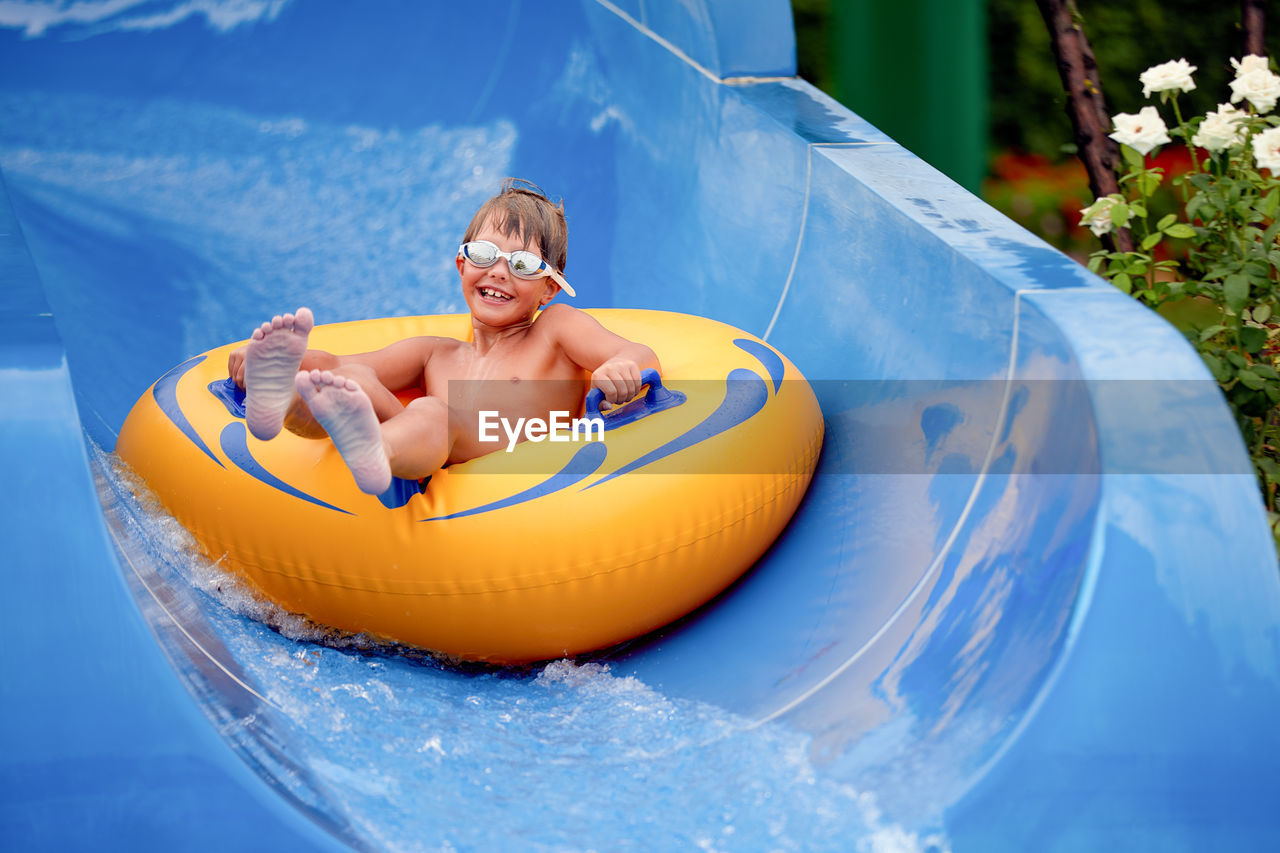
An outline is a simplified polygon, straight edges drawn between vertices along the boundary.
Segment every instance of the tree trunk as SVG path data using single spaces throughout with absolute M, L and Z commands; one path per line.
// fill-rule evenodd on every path
M 1244 39 L 1243 55 L 1267 56 L 1264 38 L 1265 28 L 1265 6 L 1266 0 L 1242 0 L 1241 9 L 1241 22 Z
M 1107 134 L 1111 126 L 1092 49 L 1083 30 L 1076 22 L 1078 15 L 1074 0 L 1036 0 L 1049 31 L 1053 50 L 1062 82 L 1067 95 L 1067 111 L 1074 129 L 1078 156 L 1086 168 L 1091 190 L 1096 198 L 1120 191 L 1115 168 L 1120 160 L 1118 146 Z M 1119 230 L 1103 241 L 1111 250 L 1128 251 L 1133 249 L 1132 238 L 1127 230 Z

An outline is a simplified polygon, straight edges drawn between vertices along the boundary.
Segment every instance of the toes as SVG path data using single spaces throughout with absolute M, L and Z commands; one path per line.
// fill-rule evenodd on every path
M 295 377 L 295 385 L 300 393 L 314 394 L 322 393 L 329 388 L 354 392 L 361 391 L 360 385 L 353 379 L 339 375 L 327 370 L 323 371 L 316 369 L 309 371 L 299 371 Z
M 306 307 L 300 307 L 294 315 L 294 330 L 303 333 L 308 333 L 314 327 L 314 320 L 313 315 L 310 309 Z
M 314 326 L 313 313 L 308 309 L 302 306 L 296 314 L 287 313 L 283 315 L 276 315 L 253 331 L 251 337 L 255 340 L 261 340 L 275 331 L 286 331 L 300 333 L 304 335 L 308 334 Z

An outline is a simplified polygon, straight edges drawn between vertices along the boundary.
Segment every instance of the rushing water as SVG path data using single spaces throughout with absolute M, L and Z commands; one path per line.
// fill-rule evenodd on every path
M 95 460 L 105 501 L 115 505 L 113 531 L 150 555 L 151 568 L 183 601 L 180 610 L 214 634 L 234 660 L 246 685 L 261 696 L 293 769 L 277 766 L 275 784 L 370 848 L 397 851 L 475 849 L 594 850 L 634 849 L 911 851 L 947 849 L 943 839 L 908 831 L 881 818 L 873 794 L 825 779 L 808 760 L 809 738 L 775 722 L 761 726 L 705 703 L 673 698 L 606 664 L 561 660 L 535 668 L 505 669 L 449 665 L 423 654 L 325 630 L 262 601 L 198 552 L 189 534 L 153 502 L 119 459 L 97 450 Z M 251 730 L 263 721 L 206 708 L 228 740 L 253 753 Z

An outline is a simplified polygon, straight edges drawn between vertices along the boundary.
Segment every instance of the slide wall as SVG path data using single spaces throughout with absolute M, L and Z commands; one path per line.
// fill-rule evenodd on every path
M 994 211 L 865 122 L 796 77 L 790 7 L 779 0 L 599 0 L 438 3 L 250 2 L 28 5 L 0 10 L 0 270 L 0 377 L 7 402 L 0 419 L 7 543 L 0 825 L 27 850 L 109 839 L 134 848 L 383 845 L 377 822 L 351 821 L 281 778 L 325 769 L 290 752 L 291 717 L 244 672 L 249 666 L 154 568 L 102 484 L 117 431 L 132 403 L 162 372 L 192 354 L 244 335 L 263 317 L 307 303 L 322 322 L 463 310 L 452 259 L 469 215 L 509 174 L 529 178 L 566 203 L 575 305 L 671 309 L 708 316 L 761 335 L 811 379 L 826 416 L 826 443 L 813 486 L 793 523 L 759 566 L 717 601 L 674 627 L 597 659 L 669 700 L 716 708 L 747 729 L 795 732 L 818 779 L 874 792 L 879 809 L 909 834 L 935 832 L 954 850 L 1259 848 L 1280 838 L 1274 807 L 1280 758 L 1280 576 L 1247 456 L 1215 384 L 1178 331 Z M 695 814 L 710 814 L 721 794 L 691 773 L 674 781 Z M 260 721 L 254 761 L 229 732 L 252 717 Z M 622 803 L 604 844 L 629 840 Z

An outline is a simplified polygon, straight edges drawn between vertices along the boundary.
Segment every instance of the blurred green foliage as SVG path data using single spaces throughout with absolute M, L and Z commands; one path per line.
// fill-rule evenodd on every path
M 1240 4 L 1234 0 L 1124 0 L 1076 0 L 1086 32 L 1094 51 L 1110 113 L 1135 112 L 1146 103 L 1136 79 L 1146 67 L 1182 57 L 1199 68 L 1195 75 L 1197 90 L 1183 97 L 1184 115 L 1202 114 L 1229 98 L 1230 58 L 1241 56 L 1243 39 L 1239 26 Z M 1011 149 L 1059 160 L 1072 151 L 1073 134 L 1064 110 L 1065 100 L 1043 19 L 1034 0 L 988 0 L 989 104 L 991 155 Z M 828 93 L 834 89 L 831 56 L 838 49 L 827 21 L 833 6 L 843 0 L 791 0 L 796 29 L 798 74 Z M 1280 14 L 1268 17 L 1268 50 L 1274 57 L 1280 44 Z
M 1136 112 L 1151 101 L 1143 98 L 1137 76 L 1150 66 L 1183 57 L 1198 69 L 1194 76 L 1198 89 L 1181 97 L 1184 115 L 1204 114 L 1229 98 L 1228 82 L 1233 75 L 1228 59 L 1242 55 L 1243 36 L 1239 26 L 1240 2 L 1206 2 L 1202 0 L 1077 0 L 1084 30 L 1093 49 L 1109 114 Z M 1072 151 L 1073 133 L 1065 112 L 1066 101 L 1051 51 L 1047 29 L 1036 4 L 1030 0 L 988 0 L 992 146 L 998 150 L 1015 149 L 1056 158 Z M 1271 32 L 1280 23 L 1272 19 Z
M 832 0 L 791 0 L 796 36 L 798 75 L 828 94 L 833 92 L 834 84 L 829 57 L 836 46 L 831 44 L 832 38 L 827 21 Z

